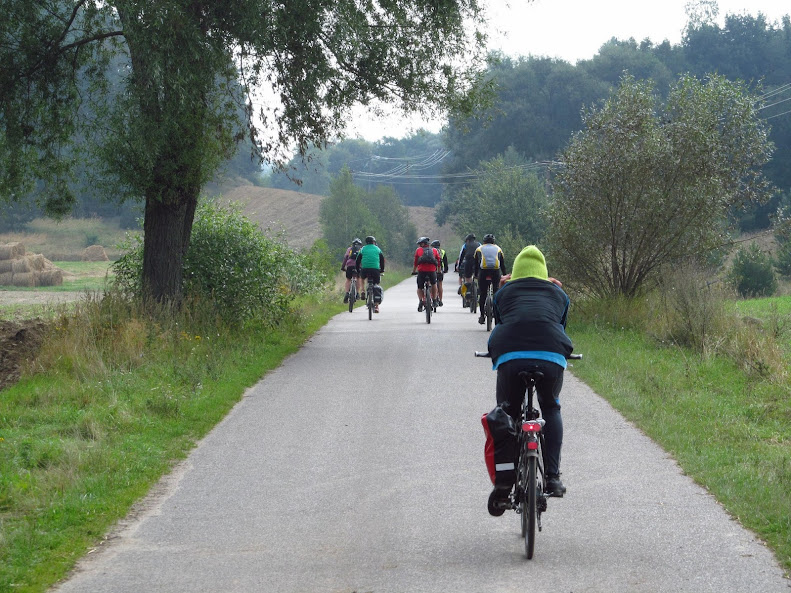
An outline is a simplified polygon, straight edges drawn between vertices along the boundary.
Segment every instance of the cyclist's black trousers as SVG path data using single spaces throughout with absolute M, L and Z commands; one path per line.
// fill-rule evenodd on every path
M 559 397 L 563 382 L 563 367 L 551 362 L 531 359 L 516 359 L 501 364 L 497 370 L 496 398 L 498 404 L 509 402 L 505 409 L 519 425 L 522 404 L 526 390 L 524 382 L 518 375 L 523 371 L 540 371 L 545 375 L 537 384 L 536 393 L 541 414 L 545 421 L 544 431 L 545 443 L 544 451 L 545 465 L 545 473 L 552 476 L 559 475 L 561 450 L 563 437 L 563 427 Z
M 484 315 L 484 307 L 487 295 L 488 285 L 491 281 L 493 285 L 493 293 L 496 293 L 499 288 L 501 273 L 499 269 L 481 269 L 478 276 L 479 296 L 478 294 L 480 315 Z

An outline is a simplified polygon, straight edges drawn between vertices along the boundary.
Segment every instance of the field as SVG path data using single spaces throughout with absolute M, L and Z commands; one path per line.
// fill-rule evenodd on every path
M 274 236 L 281 230 L 285 231 L 288 243 L 293 248 L 299 249 L 308 248 L 322 235 L 319 220 L 319 209 L 323 196 L 293 191 L 259 187 L 249 184 L 235 187 L 221 192 L 221 202 L 232 202 L 238 204 L 249 219 L 255 221 L 267 235 Z M 448 252 L 449 261 L 453 261 L 462 242 L 448 226 L 438 226 L 434 219 L 434 208 L 414 206 L 409 206 L 410 221 L 415 224 L 418 235 L 426 235 L 434 239 L 439 239 Z

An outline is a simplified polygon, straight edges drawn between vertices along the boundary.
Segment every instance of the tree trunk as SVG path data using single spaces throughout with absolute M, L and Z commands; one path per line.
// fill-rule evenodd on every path
M 184 257 L 188 249 L 198 196 L 196 191 L 193 195 L 183 195 L 169 203 L 164 202 L 158 197 L 147 196 L 145 205 L 144 226 L 143 275 L 144 295 L 158 302 L 171 302 L 178 303 L 182 297 L 182 274 Z

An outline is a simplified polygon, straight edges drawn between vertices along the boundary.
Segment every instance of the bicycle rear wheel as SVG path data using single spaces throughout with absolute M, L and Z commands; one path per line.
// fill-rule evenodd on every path
M 492 328 L 493 318 L 493 309 L 492 296 L 489 292 L 485 304 L 486 326 L 487 332 L 490 332 Z
M 424 309 L 426 317 L 426 323 L 429 324 L 431 323 L 431 317 L 433 304 L 430 289 L 430 285 L 427 281 L 424 285 L 424 301 L 425 305 Z
M 348 310 L 350 314 L 353 310 L 354 304 L 357 298 L 356 283 L 356 279 L 353 278 L 349 293 L 349 297 Z
M 474 314 L 477 312 L 478 304 L 478 299 L 477 288 L 474 280 L 471 285 L 470 291 L 468 291 L 470 298 L 469 304 L 470 312 Z
M 526 521 L 525 538 L 525 549 L 527 559 L 532 559 L 534 554 L 537 518 L 537 501 L 539 484 L 537 478 L 537 457 L 529 457 L 527 461 L 527 490 L 524 495 L 525 501 L 524 512 L 527 516 L 522 520 Z
M 369 320 L 372 320 L 374 307 L 374 302 L 373 289 L 370 285 L 367 290 L 367 302 L 368 314 Z

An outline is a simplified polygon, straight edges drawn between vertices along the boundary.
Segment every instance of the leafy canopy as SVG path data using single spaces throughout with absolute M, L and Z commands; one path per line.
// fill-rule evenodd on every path
M 759 101 L 745 90 L 744 85 L 715 75 L 703 80 L 683 75 L 671 90 L 663 106 L 655 96 L 652 83 L 624 76 L 619 87 L 600 109 L 591 109 L 584 116 L 585 129 L 573 136 L 554 179 L 555 198 L 551 212 L 551 257 L 554 265 L 585 290 L 600 296 L 636 296 L 646 284 L 655 281 L 662 266 L 691 258 L 704 258 L 711 249 L 727 241 L 726 220 L 729 208 L 764 198 L 769 189 L 760 169 L 772 154 L 765 123 L 758 116 Z

